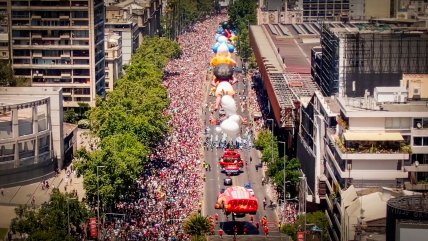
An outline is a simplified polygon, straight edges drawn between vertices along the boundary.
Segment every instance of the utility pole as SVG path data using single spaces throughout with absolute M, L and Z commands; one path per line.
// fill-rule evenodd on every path
M 100 204 L 99 191 L 99 168 L 103 168 L 106 166 L 97 166 L 97 171 L 96 175 L 97 179 L 97 224 L 98 228 L 97 226 L 98 232 L 100 229 L 100 210 L 99 212 L 100 208 Z

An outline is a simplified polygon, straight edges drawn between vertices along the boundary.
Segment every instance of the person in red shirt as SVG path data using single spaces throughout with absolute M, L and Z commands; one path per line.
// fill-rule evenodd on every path
M 264 227 L 264 232 L 267 237 L 269 234 L 269 230 L 267 226 Z
M 219 234 L 220 238 L 222 238 L 224 231 L 221 229 L 219 229 Z
M 218 213 L 215 213 L 215 220 L 217 224 L 218 222 L 219 217 Z

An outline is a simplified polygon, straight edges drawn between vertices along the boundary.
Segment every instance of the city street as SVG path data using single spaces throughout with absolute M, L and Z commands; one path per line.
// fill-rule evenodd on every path
M 260 235 L 265 236 L 260 221 L 266 215 L 268 222 L 270 240 L 280 240 L 280 234 L 278 231 L 278 223 L 276 213 L 276 202 L 272 199 L 273 205 L 270 205 L 271 201 L 266 192 L 266 188 L 262 185 L 263 171 L 261 167 L 256 170 L 256 166 L 261 166 L 260 154 L 255 148 L 242 148 L 239 152 L 244 162 L 243 172 L 236 176 L 231 176 L 232 182 L 232 186 L 244 186 L 248 181 L 252 185 L 255 195 L 258 200 L 258 211 L 254 218 L 253 222 L 250 221 L 250 215 L 240 218 L 235 218 L 236 222 L 232 222 L 232 215 L 226 216 L 221 209 L 215 209 L 214 207 L 221 189 L 225 189 L 229 186 L 224 186 L 224 178 L 228 177 L 220 171 L 220 166 L 217 162 L 223 153 L 223 148 L 214 148 L 212 151 L 210 145 L 207 151 L 205 148 L 205 160 L 212 168 L 206 172 L 206 177 L 204 201 L 204 214 L 213 217 L 217 213 L 219 216 L 219 221 L 215 228 L 216 232 L 215 236 L 210 236 L 210 240 L 219 240 L 218 231 L 220 228 L 224 230 L 225 236 L 231 235 L 228 237 L 231 241 L 234 233 L 233 229 L 235 225 L 238 227 L 238 240 L 260 240 Z M 239 80 L 234 86 L 236 92 L 235 99 L 237 106 L 241 106 L 241 103 L 248 93 L 249 81 L 245 84 L 242 82 L 243 74 L 235 74 Z M 215 97 L 207 96 L 208 106 L 205 110 L 205 127 L 209 127 L 209 132 L 206 136 L 212 136 L 220 142 L 221 138 L 216 138 L 215 126 L 210 124 L 210 113 L 208 109 L 211 104 L 215 102 Z M 249 113 L 246 107 L 243 113 L 240 107 L 238 113 L 245 119 L 249 119 Z M 245 131 L 247 126 L 242 124 L 242 131 L 241 136 L 244 140 Z M 243 231 L 244 224 L 248 229 L 248 234 L 244 236 Z M 263 208 L 263 200 L 265 197 L 267 201 L 266 209 Z M 258 221 L 260 225 L 260 229 L 255 228 Z M 250 156 L 252 160 L 250 163 Z

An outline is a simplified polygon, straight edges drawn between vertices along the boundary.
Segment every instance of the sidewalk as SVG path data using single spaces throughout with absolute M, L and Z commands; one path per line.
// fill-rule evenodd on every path
M 54 187 L 59 189 L 62 193 L 69 192 L 76 190 L 79 200 L 86 196 L 83 186 L 83 177 L 78 178 L 73 175 L 75 174 L 70 174 L 70 178 L 67 179 L 66 170 L 62 170 L 59 174 L 46 180 L 49 184 L 49 189 L 42 189 L 42 183 L 38 182 L 26 185 L 7 188 L 3 188 L 3 195 L 0 195 L 0 228 L 9 228 L 11 220 L 16 216 L 14 210 L 14 209 L 20 205 L 31 205 L 32 198 L 34 197 L 36 207 L 40 206 L 43 203 L 49 201 L 50 195 Z M 86 134 L 87 130 L 83 130 L 79 129 L 77 138 L 78 148 L 84 147 L 90 150 L 90 143 L 96 144 L 96 142 L 94 143 L 94 138 L 92 138 Z
M 31 205 L 31 201 L 34 195 L 35 205 L 40 206 L 44 202 L 48 201 L 53 188 L 53 187 L 58 188 L 61 192 L 66 193 L 65 188 L 69 192 L 76 190 L 80 201 L 85 195 L 85 191 L 83 188 L 83 177 L 77 178 L 72 174 L 69 176 L 72 178 L 67 178 L 65 171 L 64 169 L 57 177 L 53 177 L 47 180 L 51 188 L 43 190 L 41 182 L 34 183 L 26 185 L 7 188 L 4 189 L 4 195 L 0 195 L 0 228 L 8 228 L 11 220 L 15 217 L 14 208 L 20 205 Z

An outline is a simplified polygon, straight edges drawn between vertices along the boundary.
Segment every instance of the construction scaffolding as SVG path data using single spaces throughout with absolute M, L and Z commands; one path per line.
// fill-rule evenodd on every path
M 320 77 L 320 86 L 325 95 L 331 96 L 338 93 L 341 96 L 359 97 L 364 96 L 367 89 L 371 94 L 376 86 L 399 86 L 403 74 L 419 74 L 428 73 L 428 29 L 419 28 L 416 32 L 410 28 L 395 28 L 390 25 L 358 24 L 349 24 L 325 23 L 322 26 L 321 44 L 322 46 L 322 61 Z

